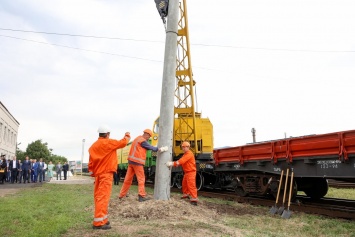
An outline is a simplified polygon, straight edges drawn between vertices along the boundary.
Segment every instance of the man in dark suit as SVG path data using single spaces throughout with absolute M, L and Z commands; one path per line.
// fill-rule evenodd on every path
M 23 178 L 22 164 L 21 160 L 17 160 L 19 161 L 19 167 L 17 177 L 18 183 L 21 183 Z
M 60 178 L 60 180 L 62 180 L 61 176 L 62 166 L 60 162 L 59 160 L 55 168 L 56 172 L 56 177 L 58 181 L 58 174 Z
M 31 159 L 30 162 L 30 177 L 31 183 L 34 183 L 34 169 L 33 168 L 35 160 L 33 159 Z
M 31 170 L 31 181 L 35 183 L 37 182 L 38 174 L 38 163 L 36 159 L 33 159 Z
M 16 179 L 16 184 L 17 182 L 17 174 L 20 167 L 19 161 L 17 159 L 16 161 L 16 156 L 15 156 L 14 155 L 13 160 L 10 161 L 9 168 L 11 172 L 11 183 L 14 183 Z
M 62 168 L 63 168 L 64 178 L 64 180 L 67 180 L 67 173 L 69 169 L 69 166 L 67 162 L 65 162 L 65 163 Z
M 38 167 L 37 171 L 38 169 L 39 182 L 43 182 L 41 181 L 44 180 L 45 171 L 44 167 L 44 163 L 42 158 L 40 158 L 40 161 L 38 163 Z
M 6 182 L 10 182 L 11 180 L 11 172 L 9 164 L 10 164 L 10 159 L 8 159 L 6 163 L 7 168 L 6 177 Z
M 6 181 L 7 165 L 5 157 L 5 154 L 2 154 L 1 157 L 0 163 L 0 167 L 2 170 L 2 172 L 0 172 L 0 181 L 3 185 L 5 181 L 6 183 Z
M 29 174 L 31 167 L 31 163 L 28 156 L 26 156 L 26 157 L 22 164 L 22 168 L 24 183 L 26 183 L 26 180 L 28 184 L 30 181 L 30 176 L 29 178 L 30 172 Z
M 119 165 L 117 165 L 117 169 L 116 172 L 113 173 L 114 181 L 114 185 L 119 185 Z

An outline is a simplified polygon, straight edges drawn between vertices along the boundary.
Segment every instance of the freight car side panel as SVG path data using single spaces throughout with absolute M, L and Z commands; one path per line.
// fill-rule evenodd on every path
M 243 172 L 255 171 L 267 173 L 280 173 L 281 169 L 288 167 L 292 168 L 295 172 L 295 176 L 302 177 L 328 177 L 355 178 L 355 130 L 341 132 L 284 139 L 280 140 L 242 146 L 218 149 L 214 149 L 214 157 L 216 166 L 215 170 L 218 172 L 223 171 L 236 171 Z
M 291 161 L 296 158 L 329 157 L 343 157 L 346 161 L 349 154 L 355 154 L 355 131 L 342 132 L 329 134 L 308 136 L 296 138 L 292 138 L 276 141 L 248 145 L 228 148 L 216 149 L 214 151 L 214 157 L 216 164 L 227 162 L 238 162 L 242 164 L 245 162 L 256 161 L 274 161 L 276 164 L 278 159 L 287 159 Z
M 299 157 L 325 156 L 336 156 L 340 154 L 341 149 L 341 141 L 339 138 L 339 134 L 333 133 L 334 134 L 317 135 L 309 137 L 301 138 L 289 139 L 289 151 L 287 154 L 291 159 Z

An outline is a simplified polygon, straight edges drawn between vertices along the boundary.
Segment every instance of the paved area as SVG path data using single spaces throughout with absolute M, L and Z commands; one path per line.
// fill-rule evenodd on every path
M 95 179 L 89 176 L 84 176 L 78 175 L 76 176 L 71 176 L 66 180 L 58 180 L 55 178 L 51 178 L 53 179 L 49 181 L 50 183 L 63 184 L 80 184 L 93 183 Z
M 41 185 L 45 183 L 66 184 L 89 184 L 94 182 L 94 178 L 87 176 L 82 176 L 78 175 L 80 176 L 71 176 L 66 180 L 56 180 L 56 178 L 52 178 L 51 180 L 42 182 L 32 183 L 7 183 L 1 184 L 0 182 L 0 197 L 4 197 L 4 196 L 9 194 L 13 194 L 21 190 L 21 189 L 37 187 L 43 186 Z

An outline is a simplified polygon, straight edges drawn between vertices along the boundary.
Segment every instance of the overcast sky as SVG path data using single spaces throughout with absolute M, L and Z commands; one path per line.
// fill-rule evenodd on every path
M 86 139 L 84 161 L 88 161 L 88 148 L 97 138 L 97 129 L 100 124 L 108 124 L 112 129 L 111 138 L 121 139 L 126 131 L 130 131 L 133 138 L 141 134 L 145 128 L 151 128 L 155 119 L 159 116 L 165 40 L 165 29 L 152 0 L 0 0 L 0 100 L 20 123 L 18 136 L 19 148 L 25 150 L 28 144 L 38 139 L 48 143 L 54 154 L 64 156 L 71 160 L 80 160 L 82 152 L 82 139 Z M 241 145 L 252 142 L 251 128 L 255 127 L 257 141 L 277 139 L 285 137 L 327 133 L 355 129 L 354 91 L 355 85 L 355 6 L 354 0 L 227 0 L 223 1 L 201 0 L 187 0 L 190 35 L 192 65 L 197 94 L 197 112 L 202 112 L 202 117 L 209 117 L 214 127 L 214 147 Z M 30 33 L 31 31 L 53 33 L 59 34 Z M 68 35 L 96 36 L 92 37 L 81 37 Z

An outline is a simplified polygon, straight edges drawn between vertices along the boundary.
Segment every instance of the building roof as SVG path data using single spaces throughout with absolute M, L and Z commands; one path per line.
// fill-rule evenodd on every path
M 15 118 L 9 111 L 1 101 L 0 100 L 0 104 L 7 112 L 16 122 L 19 126 L 20 124 Z

